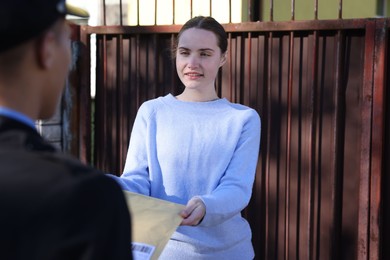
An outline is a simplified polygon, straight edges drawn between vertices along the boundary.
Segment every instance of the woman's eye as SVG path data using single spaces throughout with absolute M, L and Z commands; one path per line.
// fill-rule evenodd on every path
M 189 55 L 189 52 L 185 51 L 180 51 L 179 54 L 182 55 L 186 56 Z
M 201 53 L 200 56 L 206 57 L 211 56 L 209 53 Z

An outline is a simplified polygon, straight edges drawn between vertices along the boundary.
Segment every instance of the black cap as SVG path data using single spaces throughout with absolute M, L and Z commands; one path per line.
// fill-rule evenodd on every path
M 68 14 L 84 18 L 88 18 L 89 16 L 88 12 L 82 9 L 66 4 L 66 0 L 0 0 L 0 52 L 7 50 L 35 37 L 47 29 L 59 18 Z

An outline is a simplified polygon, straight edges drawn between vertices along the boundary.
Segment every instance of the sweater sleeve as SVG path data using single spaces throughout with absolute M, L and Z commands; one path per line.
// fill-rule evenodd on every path
M 261 127 L 260 117 L 255 110 L 251 110 L 251 115 L 243 126 L 241 134 L 237 143 L 235 151 L 227 168 L 216 189 L 210 194 L 198 196 L 206 205 L 206 214 L 199 226 L 214 226 L 229 219 L 242 211 L 248 204 L 251 196 L 256 170 L 260 145 Z
M 125 164 L 123 173 L 119 179 L 119 183 L 123 189 L 145 195 L 150 196 L 150 181 L 148 167 L 147 147 L 147 143 L 148 123 L 149 115 L 147 107 L 143 104 L 139 109 L 134 123 L 132 131 Z

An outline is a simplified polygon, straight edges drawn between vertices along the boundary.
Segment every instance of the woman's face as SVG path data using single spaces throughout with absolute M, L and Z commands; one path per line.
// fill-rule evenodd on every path
M 186 88 L 191 88 L 200 90 L 212 88 L 214 90 L 214 84 L 219 68 L 226 62 L 225 54 L 222 55 L 218 44 L 216 35 L 212 32 L 207 30 L 194 28 L 190 28 L 182 32 L 178 42 L 178 46 L 176 54 L 176 67 L 179 78 L 182 81 Z

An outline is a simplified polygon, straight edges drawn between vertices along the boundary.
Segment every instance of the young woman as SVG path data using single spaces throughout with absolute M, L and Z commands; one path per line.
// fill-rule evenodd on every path
M 215 88 L 215 80 L 219 69 L 226 62 L 227 36 L 223 27 L 213 17 L 196 17 L 191 19 L 184 25 L 179 33 L 175 50 L 177 72 L 186 89 L 177 97 L 170 94 L 145 102 L 139 109 L 132 132 L 124 172 L 119 179 L 124 189 L 161 199 L 187 205 L 181 214 L 183 218 L 181 225 L 174 234 L 159 259 L 254 259 L 254 253 L 251 241 L 251 232 L 249 224 L 241 215 L 241 211 L 245 208 L 250 200 L 259 151 L 260 137 L 260 118 L 256 111 L 243 105 L 231 103 L 226 99 L 218 97 Z

